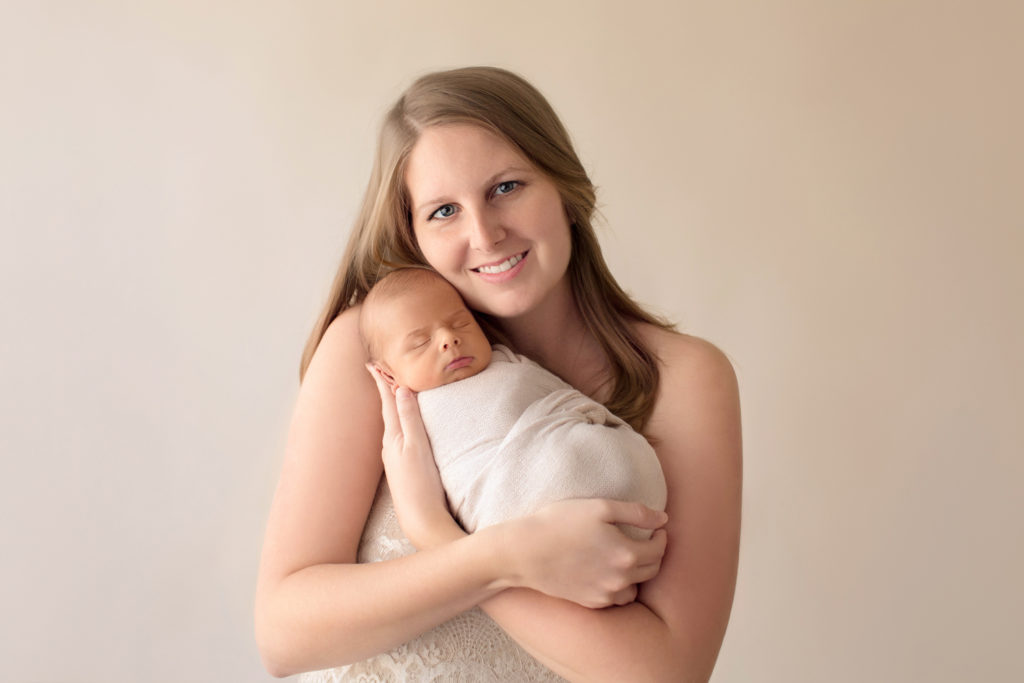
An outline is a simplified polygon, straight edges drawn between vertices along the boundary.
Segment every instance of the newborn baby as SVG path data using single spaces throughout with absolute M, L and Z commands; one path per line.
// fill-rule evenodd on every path
M 403 268 L 386 275 L 367 295 L 360 312 L 360 330 L 371 361 L 394 392 L 401 385 L 415 392 L 452 513 L 468 532 L 536 511 L 546 503 L 572 498 L 604 498 L 638 502 L 663 511 L 667 493 L 663 474 L 655 452 L 646 439 L 606 409 L 537 364 L 501 345 L 492 346 L 457 292 L 442 276 L 423 268 Z M 653 532 L 623 525 L 622 530 L 634 538 L 647 538 Z

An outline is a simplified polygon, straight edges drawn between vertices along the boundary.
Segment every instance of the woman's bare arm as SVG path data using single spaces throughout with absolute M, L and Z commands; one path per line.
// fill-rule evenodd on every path
M 668 484 L 668 546 L 658 576 L 641 586 L 636 603 L 594 611 L 528 590 L 507 590 L 484 603 L 483 608 L 518 642 L 552 669 L 571 680 L 705 681 L 710 677 L 728 622 L 736 580 L 740 527 L 742 463 L 738 391 L 731 365 L 716 348 L 697 339 L 661 332 L 648 332 L 663 364 L 662 387 L 650 427 Z

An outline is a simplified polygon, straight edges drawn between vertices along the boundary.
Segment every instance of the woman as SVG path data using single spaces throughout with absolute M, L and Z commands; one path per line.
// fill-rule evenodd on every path
M 595 193 L 563 127 L 543 97 L 524 80 L 498 68 L 469 68 L 427 75 L 412 85 L 386 117 L 366 198 L 323 314 L 303 357 L 303 379 L 265 541 L 256 604 L 257 637 L 268 671 L 283 675 L 374 659 L 330 675 L 386 676 L 389 669 L 404 670 L 409 678 L 524 680 L 553 678 L 552 672 L 573 680 L 705 680 L 710 676 L 727 624 L 735 583 L 740 524 L 741 460 L 738 394 L 731 365 L 708 343 L 675 332 L 628 299 L 606 269 L 592 228 Z M 369 374 L 357 330 L 359 301 L 389 267 L 426 263 L 454 284 L 494 337 L 539 362 L 643 432 L 656 448 L 668 487 L 667 516 L 634 504 L 600 500 L 562 501 L 527 517 L 465 535 L 449 515 L 414 398 L 407 390 L 394 396 Z M 617 529 L 616 522 L 657 530 L 647 542 L 629 539 Z M 392 500 L 401 528 L 418 552 L 388 526 Z

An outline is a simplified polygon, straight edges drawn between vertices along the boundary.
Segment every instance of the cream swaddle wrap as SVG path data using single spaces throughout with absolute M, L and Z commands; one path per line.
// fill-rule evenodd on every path
M 663 511 L 668 493 L 658 458 L 647 440 L 602 406 L 532 361 L 495 344 L 490 365 L 477 375 L 418 393 L 419 406 L 451 510 L 468 532 L 533 512 L 546 503 L 573 498 L 604 498 L 638 502 Z M 652 531 L 623 526 L 623 531 L 635 538 L 648 538 Z

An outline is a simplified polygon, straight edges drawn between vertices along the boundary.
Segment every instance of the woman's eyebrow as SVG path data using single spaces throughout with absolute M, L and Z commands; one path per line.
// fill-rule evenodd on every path
M 511 173 L 523 174 L 532 172 L 529 169 L 514 165 L 506 168 L 491 176 L 485 183 L 485 187 L 489 187 L 497 182 L 501 177 Z
M 449 203 L 447 197 L 442 196 L 442 197 L 435 198 L 428 201 L 421 202 L 413 207 L 413 213 L 419 213 L 425 209 L 443 205 Z

